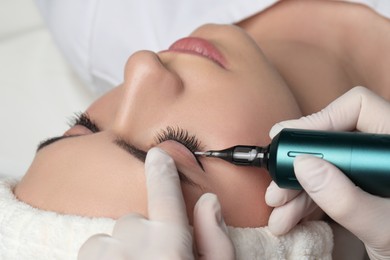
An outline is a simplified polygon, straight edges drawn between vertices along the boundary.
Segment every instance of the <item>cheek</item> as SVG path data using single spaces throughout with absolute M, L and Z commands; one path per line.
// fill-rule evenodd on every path
M 227 225 L 238 227 L 259 227 L 267 225 L 270 214 L 272 209 L 266 205 L 264 197 L 266 189 L 270 183 L 271 179 L 266 171 L 261 169 L 238 167 L 240 166 L 233 166 L 219 167 L 216 165 L 209 178 L 209 183 L 213 188 L 213 192 L 216 193 L 221 203 L 223 216 Z
M 193 223 L 193 213 L 195 205 L 198 200 L 201 196 L 203 194 L 209 191 L 204 191 L 190 185 L 184 184 L 182 184 L 182 188 L 183 196 L 185 201 L 187 214 L 190 225 L 194 224 Z

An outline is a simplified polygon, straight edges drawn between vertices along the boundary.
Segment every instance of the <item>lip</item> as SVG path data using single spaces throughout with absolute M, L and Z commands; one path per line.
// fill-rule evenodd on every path
M 204 39 L 196 37 L 187 37 L 178 40 L 171 45 L 167 50 L 170 51 L 186 53 L 190 54 L 199 55 L 209 59 L 216 63 L 223 68 L 227 68 L 227 63 L 225 58 L 219 50 L 210 42 Z

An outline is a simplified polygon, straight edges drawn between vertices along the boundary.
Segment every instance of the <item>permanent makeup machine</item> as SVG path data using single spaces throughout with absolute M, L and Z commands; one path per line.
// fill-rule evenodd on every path
M 236 165 L 260 167 L 268 170 L 273 180 L 282 188 L 297 189 L 302 189 L 295 175 L 293 165 L 294 160 L 297 156 L 306 154 L 321 158 L 333 164 L 341 170 L 351 181 L 364 190 L 374 195 L 386 197 L 390 197 L 390 135 L 362 133 L 360 132 L 337 132 L 291 129 L 284 129 L 272 140 L 271 144 L 265 147 L 241 145 L 234 146 L 223 150 L 212 150 L 204 152 L 195 152 L 196 156 L 214 157 L 222 159 Z

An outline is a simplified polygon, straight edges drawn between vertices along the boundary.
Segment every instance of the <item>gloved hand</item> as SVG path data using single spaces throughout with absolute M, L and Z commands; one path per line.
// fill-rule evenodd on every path
M 166 152 L 158 148 L 152 148 L 147 155 L 145 163 L 146 181 L 148 196 L 148 218 L 136 213 L 122 217 L 115 224 L 112 236 L 101 234 L 93 236 L 86 241 L 81 248 L 78 256 L 78 260 L 117 259 L 217 259 L 234 259 L 234 249 L 232 243 L 227 235 L 227 229 L 222 217 L 220 205 L 217 198 L 214 194 L 204 194 L 195 205 L 194 214 L 194 227 L 196 246 L 196 251 L 193 250 L 193 242 L 191 230 L 189 225 L 179 179 L 174 161 Z
M 377 197 L 367 193 L 356 186 L 342 173 L 336 167 L 325 161 L 316 157 L 306 155 L 295 158 L 294 167 L 297 178 L 306 192 L 295 191 L 279 188 L 272 182 L 266 193 L 266 203 L 275 207 L 269 221 L 270 230 L 276 234 L 284 234 L 315 208 L 315 203 L 333 219 L 356 235 L 364 244 L 371 259 L 390 259 L 390 199 Z M 312 115 L 295 120 L 286 121 L 276 124 L 271 130 L 270 135 L 272 139 L 283 128 L 291 128 L 350 131 L 355 130 L 365 132 L 390 134 L 390 103 L 363 87 L 356 87 L 351 90 L 333 102 L 327 107 L 321 111 Z

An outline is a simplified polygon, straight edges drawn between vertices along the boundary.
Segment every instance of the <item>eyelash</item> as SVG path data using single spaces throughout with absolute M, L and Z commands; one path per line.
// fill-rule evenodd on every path
M 199 151 L 201 147 L 201 143 L 200 142 L 195 135 L 190 135 L 187 130 L 182 129 L 179 127 L 172 127 L 168 126 L 168 127 L 157 134 L 155 139 L 159 144 L 167 140 L 173 140 L 178 142 L 184 145 L 188 149 L 192 152 Z M 70 119 L 69 126 L 72 127 L 78 125 L 83 126 L 90 130 L 94 133 L 96 133 L 100 131 L 99 127 L 92 121 L 87 113 L 82 113 L 80 112 L 75 114 L 71 120 Z
M 198 151 L 201 150 L 202 145 L 195 135 L 190 135 L 187 130 L 182 129 L 178 127 L 172 127 L 168 126 L 168 127 L 157 134 L 155 139 L 157 143 L 161 143 L 167 140 L 173 140 L 178 142 L 182 144 L 188 149 L 192 152 Z
M 80 113 L 75 113 L 75 114 L 70 120 L 68 124 L 71 127 L 75 127 L 73 126 L 79 125 L 83 126 L 90 130 L 91 132 L 95 133 L 100 132 L 100 130 L 98 126 L 92 121 L 87 113 L 83 113 L 79 112 Z
M 70 119 L 68 123 L 69 127 L 73 127 L 77 125 L 80 125 L 85 127 L 94 133 L 100 132 L 100 130 L 98 126 L 92 121 L 87 113 L 83 113 L 79 112 L 80 113 L 75 113 L 73 117 Z M 42 141 L 38 144 L 37 151 L 38 151 L 44 147 L 59 140 L 70 137 L 75 137 L 73 136 L 58 136 L 56 137 L 52 137 Z

